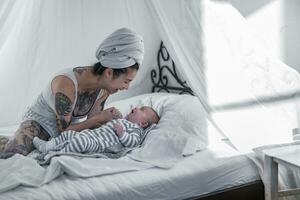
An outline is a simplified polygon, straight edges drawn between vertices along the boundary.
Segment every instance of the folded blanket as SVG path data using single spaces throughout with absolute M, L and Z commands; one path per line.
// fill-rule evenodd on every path
M 37 187 L 50 182 L 64 173 L 71 176 L 80 177 L 90 177 L 103 175 L 114 174 L 131 171 L 143 170 L 154 167 L 152 165 L 147 163 L 135 161 L 125 156 L 118 159 L 99 159 L 84 157 L 66 156 L 52 157 L 50 164 L 45 166 L 40 165 L 30 156 L 25 156 L 17 154 L 9 159 L 0 159 L 0 193 L 12 189 L 21 185 L 26 186 Z
M 153 134 L 150 132 L 146 138 L 143 138 L 144 142 L 137 148 L 131 149 L 127 148 L 119 149 L 115 147 L 108 149 L 105 153 L 89 154 L 85 154 L 67 153 L 63 154 L 58 152 L 52 152 L 46 155 L 41 155 L 41 153 L 36 150 L 27 156 L 17 154 L 8 159 L 0 159 L 0 193 L 12 189 L 21 185 L 24 186 L 38 187 L 51 181 L 58 177 L 64 173 L 71 176 L 80 177 L 88 177 L 121 173 L 131 171 L 143 170 L 156 167 L 163 168 L 172 168 L 177 162 L 183 158 L 182 154 L 182 150 L 187 141 L 182 139 L 174 140 L 170 140 L 169 137 L 181 137 L 180 135 L 172 134 Z
M 124 156 L 134 148 L 125 148 L 121 145 L 116 145 L 106 149 L 104 153 L 95 153 L 85 154 L 81 153 L 67 152 L 51 151 L 47 153 L 43 153 L 39 152 L 36 150 L 32 152 L 31 152 L 29 156 L 36 160 L 41 165 L 45 165 L 49 164 L 52 158 L 56 156 L 69 156 L 80 157 L 85 158 L 83 157 L 90 158 L 104 158 L 108 159 L 108 158 L 112 159 L 116 159 Z

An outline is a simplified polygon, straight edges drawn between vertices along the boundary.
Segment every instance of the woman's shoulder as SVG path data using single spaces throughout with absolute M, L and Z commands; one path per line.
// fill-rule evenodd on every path
M 75 84 L 77 84 L 76 82 L 76 78 L 73 71 L 74 71 L 75 68 L 66 68 L 59 71 L 54 75 L 52 80 L 51 83 L 52 88 L 57 88 L 55 87 L 64 88 L 74 88 L 75 90 Z
M 75 93 L 75 86 L 73 81 L 68 77 L 63 75 L 58 75 L 60 76 L 57 76 L 52 80 L 51 87 L 53 94 L 57 93 L 55 92 L 62 92 L 68 95 L 73 96 Z
M 52 87 L 55 87 L 55 85 L 70 87 L 70 86 L 73 87 L 74 85 L 73 81 L 68 77 L 64 75 L 59 75 L 55 77 L 52 80 Z

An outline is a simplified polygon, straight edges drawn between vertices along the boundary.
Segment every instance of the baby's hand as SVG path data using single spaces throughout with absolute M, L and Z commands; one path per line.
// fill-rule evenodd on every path
M 114 123 L 114 128 L 118 137 L 121 138 L 123 135 L 123 127 L 120 123 L 116 123 L 115 125 Z
M 113 109 L 112 112 L 112 118 L 114 119 L 118 119 L 123 118 L 122 113 L 117 109 Z

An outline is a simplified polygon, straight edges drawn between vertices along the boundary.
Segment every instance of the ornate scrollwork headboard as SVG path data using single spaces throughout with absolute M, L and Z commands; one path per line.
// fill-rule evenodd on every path
M 186 81 L 182 81 L 178 76 L 176 71 L 175 64 L 171 58 L 166 48 L 163 44 L 163 42 L 161 42 L 159 50 L 157 55 L 158 73 L 155 69 L 151 70 L 151 79 L 153 84 L 152 91 L 153 92 L 160 92 L 162 91 L 170 93 L 189 94 L 194 95 L 193 92 L 189 86 L 188 88 Z M 169 78 L 170 74 L 176 81 L 176 86 L 169 85 L 170 83 Z M 165 65 L 169 63 L 173 64 L 171 68 L 167 65 Z

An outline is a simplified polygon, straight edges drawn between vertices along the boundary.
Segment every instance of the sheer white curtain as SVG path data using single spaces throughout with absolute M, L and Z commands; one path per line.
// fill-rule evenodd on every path
M 135 30 L 144 36 L 146 51 L 145 60 L 137 78 L 133 84 L 131 90 L 116 97 L 121 98 L 131 95 L 149 92 L 151 87 L 149 71 L 155 63 L 156 52 L 162 39 L 182 75 L 207 109 L 207 116 L 216 131 L 229 137 L 233 144 L 242 151 L 248 151 L 252 148 L 264 144 L 285 142 L 291 140 L 292 129 L 298 127 L 297 116 L 297 100 L 293 96 L 299 88 L 299 78 L 298 73 L 267 53 L 268 48 L 258 35 L 249 29 L 245 20 L 227 1 L 215 0 L 117 0 L 110 1 L 104 0 L 2 0 L 0 4 L 0 91 L 1 95 L 0 106 L 0 127 L 18 124 L 25 109 L 40 92 L 54 73 L 62 68 L 92 64 L 96 61 L 94 54 L 98 45 L 109 33 L 118 28 L 126 26 Z
M 267 45 L 259 38 L 259 29 L 257 34 L 249 29 L 245 20 L 227 1 L 200 0 L 162 0 L 152 0 L 147 2 L 162 38 L 174 61 L 195 93 L 208 109 L 208 118 L 220 133 L 227 136 L 234 145 L 242 152 L 248 152 L 254 147 L 265 144 L 287 142 L 292 140 L 292 129 L 298 127 L 297 116 L 297 98 L 297 93 L 299 89 L 299 76 L 297 72 L 269 54 Z
M 205 70 L 206 64 L 203 55 L 203 40 L 205 40 L 202 27 L 202 17 L 200 1 L 194 0 L 188 1 L 175 0 L 177 1 L 162 0 L 164 1 L 154 0 L 149 1 L 145 1 L 150 10 L 164 44 L 170 53 L 171 57 L 177 65 L 177 69 L 199 99 L 206 110 L 206 117 L 210 123 L 206 123 L 214 133 L 218 132 L 223 139 L 227 137 L 214 122 L 211 118 L 210 112 L 210 107 L 207 101 L 207 82 L 205 74 L 206 68 Z M 215 134 L 209 134 L 210 138 L 220 136 Z
M 96 62 L 95 51 L 102 40 L 109 34 L 118 28 L 125 27 L 131 28 L 143 36 L 145 41 L 145 59 L 136 79 L 133 83 L 131 89 L 125 93 L 119 95 L 119 99 L 124 95 L 150 92 L 151 88 L 151 83 L 149 73 L 154 63 L 154 58 L 160 42 L 160 39 L 153 22 L 144 2 L 137 0 L 115 0 L 111 1 L 103 0 L 91 0 L 87 1 L 81 0 L 2 0 L 0 3 L 0 91 L 1 95 L 0 104 L 0 127 L 4 127 L 18 124 L 26 108 L 41 91 L 55 72 L 64 68 L 80 66 L 81 65 L 90 65 Z M 143 10 L 142 14 L 139 10 Z

